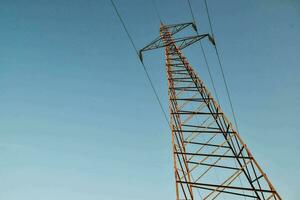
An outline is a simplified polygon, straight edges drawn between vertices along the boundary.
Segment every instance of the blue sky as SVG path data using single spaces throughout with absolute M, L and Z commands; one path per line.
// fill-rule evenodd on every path
M 104 199 L 108 200 L 121 199 L 175 199 L 172 164 L 170 133 L 139 62 L 108 0 L 75 0 L 71 1 L 53 0 L 0 0 L 0 65 L 0 164 L 0 200 L 61 200 Z M 300 3 L 296 0 L 264 0 L 242 1 L 232 0 L 224 1 L 210 0 L 209 4 L 216 37 L 235 108 L 241 135 L 284 199 L 297 200 L 296 194 L 299 187 L 300 169 L 299 153 L 300 139 L 298 127 L 300 93 L 299 62 L 300 38 Z M 141 48 L 159 34 L 159 23 L 150 0 L 139 0 L 115 1 L 137 46 Z M 165 78 L 163 49 L 145 54 L 145 61 L 165 108 L 167 109 L 167 84 Z M 191 21 L 191 17 L 185 0 L 166 0 L 157 2 L 161 16 L 166 23 L 175 23 Z M 232 118 L 216 59 L 211 46 L 205 45 L 223 110 Z M 184 52 L 205 82 L 211 87 L 198 44 Z M 200 32 L 205 33 L 209 30 L 203 2 L 199 0 L 191 0 Z

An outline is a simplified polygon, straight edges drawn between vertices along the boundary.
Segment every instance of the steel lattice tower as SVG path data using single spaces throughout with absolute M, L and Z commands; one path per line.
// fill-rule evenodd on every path
M 215 45 L 212 37 L 208 34 L 190 36 L 186 37 L 174 38 L 174 35 L 185 28 L 192 27 L 196 30 L 195 24 L 191 23 L 181 23 L 183 24 L 167 25 L 161 24 L 160 31 L 160 36 L 140 51 L 140 57 L 142 61 L 142 53 L 149 50 L 165 47 L 166 68 L 168 83 L 168 87 L 170 118 L 170 124 L 172 131 L 172 142 L 176 188 L 176 200 L 213 199 L 228 199 L 232 200 L 239 199 L 281 200 L 281 198 L 266 175 L 260 167 L 239 134 L 235 129 L 211 94 L 182 53 L 182 49 L 202 39 L 207 38 Z

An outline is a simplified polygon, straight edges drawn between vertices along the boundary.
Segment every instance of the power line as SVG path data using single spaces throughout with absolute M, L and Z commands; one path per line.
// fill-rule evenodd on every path
M 238 130 L 237 124 L 231 100 L 225 77 L 223 70 L 222 63 L 221 65 L 219 54 L 217 50 L 216 43 L 214 46 L 218 58 L 219 66 L 220 66 L 224 82 L 226 87 L 227 93 L 230 103 L 231 108 L 233 115 L 234 120 L 237 130 Z M 213 89 L 215 93 L 217 101 L 220 102 L 218 96 L 215 86 L 212 76 L 210 68 L 208 64 L 204 49 L 202 44 L 200 40 L 200 44 L 203 56 L 209 73 L 210 79 L 212 83 Z M 211 33 L 213 38 L 214 38 L 214 34 L 213 32 L 212 25 L 210 17 L 206 0 L 205 0 L 205 4 L 206 10 L 208 16 L 210 28 Z M 190 0 L 187 0 L 189 5 L 190 10 L 193 20 L 193 21 L 196 26 L 196 23 Z M 243 187 L 243 184 L 240 177 L 239 176 L 239 181 L 241 186 Z M 218 174 L 216 174 L 217 179 L 219 179 Z M 237 168 L 237 164 L 235 161 L 235 165 Z M 197 34 L 198 34 L 198 30 L 196 29 Z M 245 194 L 244 190 L 243 193 Z M 244 199 L 246 199 L 245 196 Z
M 162 105 L 161 101 L 155 88 L 152 80 L 151 79 L 150 75 L 147 69 L 147 68 L 143 62 L 141 62 L 143 69 L 150 84 L 155 96 L 157 101 L 159 104 L 160 108 L 162 111 L 165 119 L 169 127 L 171 128 L 171 126 L 169 120 L 165 111 Z M 139 57 L 139 55 L 138 50 L 126 26 L 123 19 L 122 18 L 116 6 L 116 5 L 113 0 L 110 0 L 117 15 L 128 37 L 132 46 L 134 49 L 138 57 Z
M 217 102 L 220 102 L 219 99 L 217 91 L 215 85 L 212 75 L 210 65 L 208 63 L 207 57 L 205 53 L 204 48 L 202 44 L 202 41 L 200 40 L 201 51 L 206 65 L 205 65 L 207 68 L 209 75 L 210 79 L 213 89 L 215 96 L 217 100 Z M 192 7 L 190 1 L 191 0 L 187 0 L 188 2 L 189 8 L 193 21 L 193 22 L 196 27 L 196 22 Z M 196 29 L 197 34 L 199 34 L 198 31 L 198 29 Z
M 218 93 L 217 92 L 214 81 L 212 76 L 211 69 L 208 63 L 207 58 L 205 53 L 204 48 L 201 41 L 200 40 L 200 45 L 201 49 L 204 59 L 205 62 L 207 67 L 211 83 L 212 83 L 212 86 L 218 103 L 219 102 L 220 102 Z
M 201 39 L 200 41 L 200 45 L 202 54 L 205 61 L 206 66 L 209 74 L 210 79 L 216 99 L 217 99 L 217 102 L 219 102 L 219 99 L 216 88 L 215 87 L 214 81 L 212 75 L 209 64 L 208 63 L 207 59 L 202 43 Z M 187 0 L 188 2 L 189 8 L 193 21 L 193 22 L 196 27 L 196 22 L 192 7 L 190 1 L 191 0 Z M 201 195 L 199 190 L 197 190 L 199 195 L 201 199 L 203 199 Z M 215 173 L 217 179 L 219 180 L 219 177 L 217 173 Z M 199 35 L 198 30 L 197 28 L 196 31 L 197 35 Z
M 229 89 L 225 75 L 222 63 L 221 62 L 219 52 L 216 44 L 215 43 L 214 47 L 217 57 L 221 72 L 223 81 L 226 89 L 226 91 L 229 101 L 232 113 L 234 121 L 237 131 L 239 131 L 237 122 L 235 112 L 233 106 Z M 207 2 L 208 1 L 204 0 L 206 11 L 209 23 L 210 29 L 211 34 L 215 41 L 216 41 L 214 34 L 213 28 L 209 11 Z
M 221 62 L 219 53 L 216 42 L 215 43 L 214 47 L 217 57 L 221 72 L 223 80 L 226 90 L 226 91 L 230 105 L 230 106 L 232 113 L 233 118 L 237 131 L 239 132 L 238 126 L 235 113 L 233 106 L 233 104 L 231 98 L 229 89 L 225 75 L 222 63 Z M 207 2 L 208 1 L 204 0 L 205 6 L 206 11 L 209 23 L 210 31 L 215 41 L 216 41 L 216 39 L 214 33 L 213 28 L 209 11 Z M 240 177 L 239 176 L 239 181 L 241 186 L 243 187 L 243 184 Z M 235 163 L 235 166 L 237 166 L 237 163 Z M 243 193 L 244 194 L 245 194 L 244 190 Z M 246 199 L 245 195 L 244 198 L 245 199 Z
M 162 23 L 163 23 L 161 16 L 157 7 L 157 5 L 155 1 L 156 0 L 152 0 L 152 2 L 156 15 L 158 18 L 161 24 Z
M 210 31 L 213 37 L 214 37 L 214 32 L 212 26 L 212 24 L 209 12 L 208 7 L 207 1 L 205 0 L 203 0 L 205 4 L 206 11 L 209 23 Z
M 190 10 L 193 21 L 193 22 L 196 26 L 196 23 L 194 15 L 190 1 L 191 0 L 186 0 L 188 1 L 189 9 Z M 198 33 L 198 30 L 195 31 Z

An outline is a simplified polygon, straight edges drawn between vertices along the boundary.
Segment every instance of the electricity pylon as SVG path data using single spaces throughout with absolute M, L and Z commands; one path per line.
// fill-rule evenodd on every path
M 181 24 L 167 25 L 161 24 L 160 31 L 160 36 L 144 48 L 140 50 L 140 58 L 143 62 L 143 52 L 154 49 L 161 48 L 165 48 L 166 68 L 168 83 L 169 106 L 170 116 L 170 124 L 172 131 L 172 142 L 176 188 L 176 200 L 217 199 L 226 199 L 230 200 L 243 199 L 281 200 L 281 198 L 266 175 L 261 168 L 236 130 L 223 112 L 218 104 L 182 53 L 182 49 L 202 39 L 208 38 L 214 46 L 214 39 L 208 34 L 198 35 L 176 38 L 172 37 L 181 30 L 192 27 L 196 29 L 195 23 L 183 23 Z

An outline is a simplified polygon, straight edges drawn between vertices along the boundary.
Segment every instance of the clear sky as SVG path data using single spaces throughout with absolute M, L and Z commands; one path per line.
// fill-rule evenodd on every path
M 121 199 L 126 200 L 141 199 L 146 200 L 175 198 L 172 164 L 170 133 L 139 62 L 108 0 L 0 0 L 0 192 L 0 200 L 110 200 Z M 230 0 L 224 1 L 208 0 L 216 37 L 235 108 L 241 135 L 254 155 L 284 199 L 295 200 L 299 189 L 300 169 L 299 153 L 300 139 L 299 129 L 300 75 L 299 61 L 300 53 L 300 2 L 296 0 L 256 0 L 246 1 Z M 150 0 L 118 0 L 116 2 L 137 46 L 141 48 L 159 34 L 159 23 Z M 163 49 L 146 53 L 145 61 L 165 108 L 167 109 L 167 86 L 164 68 L 164 60 Z M 166 23 L 176 23 L 192 21 L 186 0 L 165 0 L 157 2 L 161 16 Z M 206 44 L 206 48 L 223 109 L 231 119 L 229 106 L 212 47 Z M 207 85 L 211 87 L 198 44 L 184 52 Z M 199 0 L 191 0 L 200 32 L 205 33 L 209 30 L 203 2 Z

